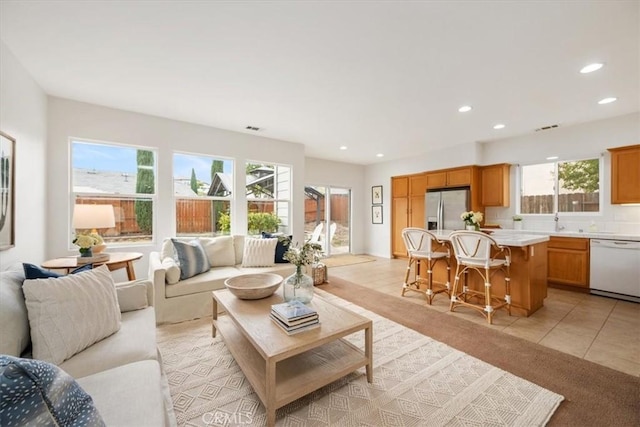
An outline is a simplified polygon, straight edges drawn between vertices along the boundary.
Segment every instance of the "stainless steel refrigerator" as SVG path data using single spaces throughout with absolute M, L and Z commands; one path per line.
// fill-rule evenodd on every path
M 464 227 L 463 221 L 460 217 L 463 212 L 469 211 L 470 201 L 470 189 L 466 187 L 462 188 L 457 188 L 438 190 L 427 190 L 425 200 L 426 224 L 426 228 L 430 230 L 451 230 L 460 229 Z

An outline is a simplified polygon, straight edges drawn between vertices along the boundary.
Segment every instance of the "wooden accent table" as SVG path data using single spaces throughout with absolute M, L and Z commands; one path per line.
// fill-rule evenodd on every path
M 133 262 L 141 258 L 144 254 L 136 252 L 112 252 L 114 253 L 109 253 L 110 257 L 107 261 L 92 263 L 96 265 L 106 264 L 110 271 L 114 271 L 119 269 L 126 268 L 128 280 L 136 280 Z M 69 256 L 48 260 L 41 264 L 41 267 L 51 270 L 65 270 L 67 275 L 72 270 L 79 267 L 76 256 Z
M 367 382 L 372 383 L 373 377 L 372 339 L 373 332 L 371 320 L 327 301 L 316 295 L 308 305 L 319 313 L 320 327 L 289 336 L 269 318 L 271 305 L 283 302 L 280 290 L 268 298 L 257 300 L 240 300 L 227 290 L 212 291 L 213 306 L 212 336 L 216 337 L 216 330 L 220 332 L 228 348 L 266 409 L 268 426 L 274 426 L 277 409 L 362 367 L 366 367 Z M 365 352 L 342 338 L 357 331 L 364 331 Z M 218 304 L 227 312 L 218 318 Z

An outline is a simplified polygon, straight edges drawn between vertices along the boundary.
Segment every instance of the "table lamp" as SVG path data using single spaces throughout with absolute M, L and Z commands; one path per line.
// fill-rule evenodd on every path
M 115 228 L 115 219 L 114 210 L 112 205 L 82 204 L 75 204 L 74 209 L 72 225 L 75 230 L 90 230 L 90 233 L 94 233 L 98 235 L 97 229 Z M 107 248 L 105 244 L 95 245 L 92 249 L 94 253 L 98 253 Z

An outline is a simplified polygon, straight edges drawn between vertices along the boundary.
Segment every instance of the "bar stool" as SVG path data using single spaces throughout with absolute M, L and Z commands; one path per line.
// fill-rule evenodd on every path
M 436 294 L 443 292 L 450 296 L 450 251 L 446 243 L 440 240 L 432 233 L 425 229 L 412 227 L 403 229 L 402 235 L 409 257 L 404 283 L 402 289 L 402 296 L 408 291 L 417 291 L 425 294 L 429 305 L 431 305 L 433 299 Z M 445 284 L 436 283 L 437 289 L 434 290 L 433 273 L 433 268 L 438 261 L 446 261 L 447 279 Z M 420 266 L 422 261 L 426 261 L 427 271 L 427 279 L 420 277 Z M 414 276 L 413 281 L 409 282 L 412 265 L 414 268 Z M 419 289 L 421 283 L 426 284 L 426 290 Z
M 459 306 L 468 306 L 481 312 L 491 325 L 494 311 L 505 307 L 510 316 L 511 303 L 510 288 L 510 272 L 511 252 L 509 247 L 498 245 L 496 241 L 485 233 L 474 231 L 459 231 L 451 234 L 450 238 L 457 264 L 453 288 L 451 295 L 450 312 Z M 500 298 L 491 294 L 491 280 L 498 271 L 504 272 L 505 298 Z M 484 292 L 468 289 L 468 274 L 474 271 L 482 277 L 484 284 Z M 460 291 L 460 276 L 464 274 L 464 285 Z

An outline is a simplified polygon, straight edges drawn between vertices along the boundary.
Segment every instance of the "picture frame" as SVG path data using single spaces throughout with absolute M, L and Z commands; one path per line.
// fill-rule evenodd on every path
M 0 250 L 5 250 L 15 246 L 15 150 L 16 140 L 5 133 L 0 131 Z
M 382 205 L 376 205 L 372 206 L 372 224 L 383 224 L 383 212 Z
M 372 203 L 373 205 L 382 204 L 383 202 L 383 189 L 382 185 L 378 185 L 380 186 L 372 186 Z

